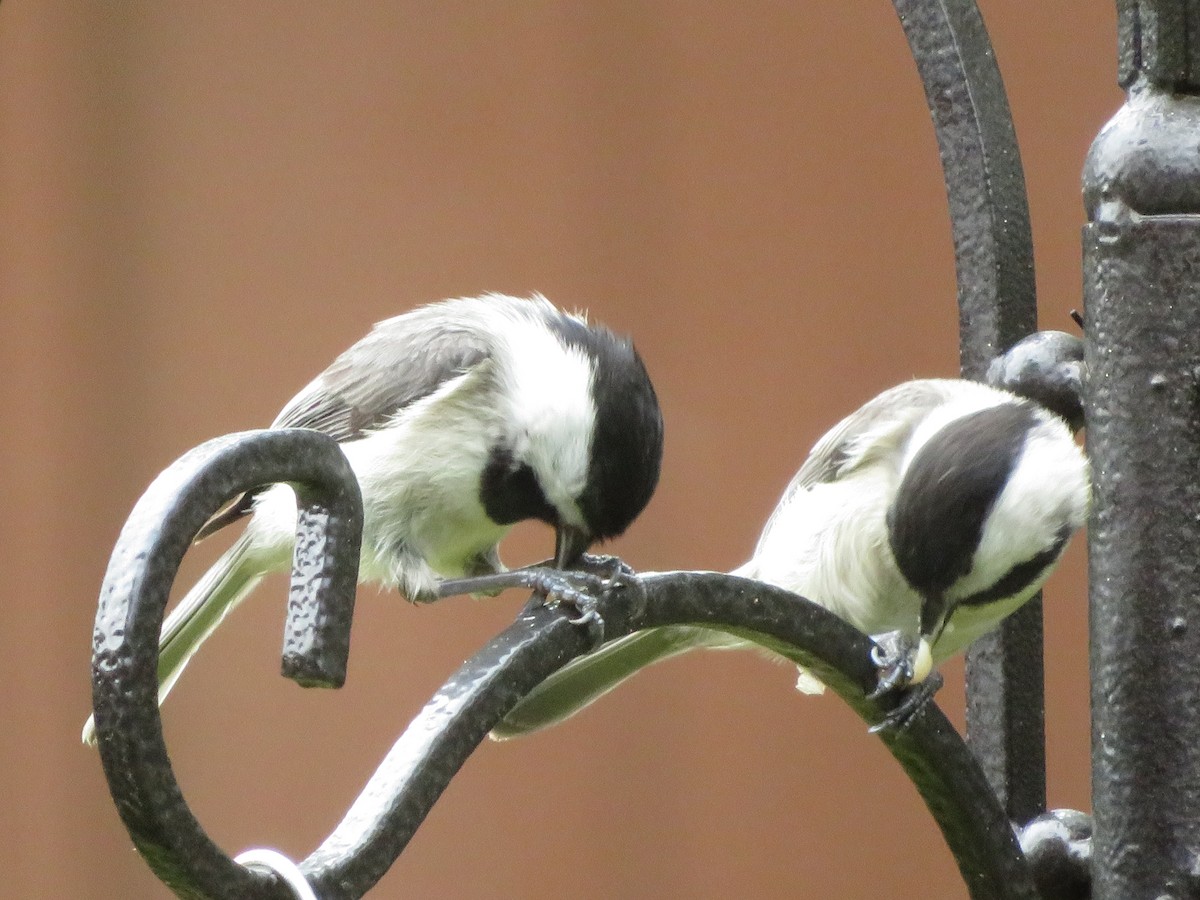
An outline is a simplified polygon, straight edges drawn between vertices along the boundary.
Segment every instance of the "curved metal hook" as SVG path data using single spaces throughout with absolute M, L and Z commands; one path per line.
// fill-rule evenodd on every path
M 327 900 L 359 898 L 374 885 L 402 851 L 453 776 L 488 733 L 519 700 L 562 665 L 591 648 L 587 633 L 534 599 L 515 622 L 458 671 L 409 725 L 333 834 L 300 865 L 319 896 Z M 673 572 L 626 579 L 597 605 L 609 640 L 649 627 L 684 624 L 722 628 L 767 645 L 810 668 L 868 722 L 878 722 L 894 701 L 872 702 L 863 695 L 875 685 L 877 674 L 869 659 L 870 639 L 825 610 L 782 589 L 721 573 Z M 1032 877 L 1007 818 L 969 750 L 941 712 L 931 703 L 902 732 L 881 734 L 882 739 L 916 784 L 955 856 L 973 898 L 1036 898 Z
M 167 755 L 157 701 L 158 640 L 170 587 L 193 537 L 221 504 L 245 489 L 286 481 L 296 490 L 298 506 L 297 536 L 283 652 L 283 673 L 305 685 L 340 686 L 345 678 L 362 527 L 362 503 L 357 481 L 335 440 L 308 430 L 248 431 L 210 440 L 184 455 L 157 477 L 136 504 L 114 548 L 101 591 L 93 642 L 93 702 L 99 750 L 112 796 L 133 841 L 156 874 L 181 897 L 288 898 L 290 893 L 276 878 L 236 864 L 208 838 L 183 799 Z

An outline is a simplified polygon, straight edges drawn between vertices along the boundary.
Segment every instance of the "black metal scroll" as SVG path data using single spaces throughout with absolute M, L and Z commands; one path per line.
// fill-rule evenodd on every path
M 269 877 L 236 864 L 211 841 L 188 809 L 170 766 L 157 701 L 158 640 L 163 614 L 177 569 L 195 534 L 220 505 L 245 489 L 285 481 L 295 487 L 299 508 L 293 578 L 285 629 L 282 673 L 304 684 L 340 687 L 345 678 L 362 528 L 362 505 L 357 482 L 339 447 L 331 438 L 309 430 L 253 431 L 214 439 L 189 452 L 157 477 L 134 508 L 118 539 L 102 586 L 93 643 L 93 702 L 98 746 L 114 802 L 135 844 L 155 873 L 182 898 L 281 897 L 290 896 Z
M 534 599 L 513 625 L 461 668 L 410 725 L 331 837 L 302 864 L 321 898 L 356 898 L 379 878 L 403 848 L 450 779 L 482 739 L 521 698 L 566 662 L 590 648 L 586 632 Z M 767 645 L 812 670 L 871 724 L 879 720 L 894 701 L 882 706 L 863 697 L 875 684 L 876 672 L 869 660 L 870 640 L 822 608 L 777 588 L 723 574 L 676 572 L 623 580 L 598 606 L 610 640 L 647 627 L 684 623 L 722 628 Z M 1036 897 L 1028 867 L 1019 851 L 1013 831 L 969 751 L 943 715 L 931 703 L 901 732 L 885 732 L 882 739 L 916 784 L 942 830 L 974 898 Z
M 176 783 L 164 745 L 156 700 L 158 631 L 171 582 L 192 536 L 225 499 L 248 487 L 276 481 L 295 483 L 304 509 L 292 605 L 317 606 L 287 628 L 288 642 L 314 648 L 302 654 L 308 683 L 316 670 L 332 685 L 343 677 L 357 556 L 360 503 L 352 474 L 335 444 L 315 432 L 249 432 L 212 441 L 185 456 L 160 476 L 138 503 L 119 539 L 103 588 L 96 629 L 93 674 L 97 734 L 111 793 L 136 844 L 158 876 L 183 898 L 282 898 L 289 890 L 272 875 L 239 866 L 213 844 L 189 810 Z M 319 898 L 360 898 L 386 872 L 465 759 L 517 701 L 562 665 L 590 648 L 588 633 L 534 599 L 516 622 L 453 676 L 403 734 L 338 828 L 299 868 Z M 723 574 L 679 572 L 638 578 L 621 576 L 597 605 L 610 640 L 643 628 L 682 623 L 722 628 L 760 642 L 812 669 L 869 723 L 879 722 L 896 700 L 865 700 L 876 681 L 869 639 L 824 609 L 777 588 Z M 901 732 L 884 732 L 884 741 L 918 787 L 954 853 L 973 898 L 1035 898 L 1032 877 L 1007 818 L 963 741 L 932 703 Z M 326 537 L 315 541 L 314 522 Z

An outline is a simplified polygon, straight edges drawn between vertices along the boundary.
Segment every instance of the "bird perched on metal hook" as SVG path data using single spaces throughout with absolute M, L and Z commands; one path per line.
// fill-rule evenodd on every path
M 765 526 L 751 560 L 732 574 L 765 581 L 811 599 L 877 640 L 873 657 L 879 669 L 879 693 L 925 682 L 932 668 L 996 625 L 1028 600 L 1047 578 L 1072 534 L 1085 520 L 1090 494 L 1088 465 L 1064 419 L 1013 393 L 964 380 L 915 380 L 883 392 L 836 425 L 813 447 Z M 567 665 L 527 696 L 492 733 L 497 739 L 518 736 L 564 720 L 648 664 L 694 648 L 724 649 L 749 646 L 746 641 L 716 630 L 672 625 L 638 632 L 605 645 Z M 823 687 L 803 669 L 797 687 L 814 693 Z
M 568 568 L 595 542 L 620 535 L 646 506 L 658 482 L 663 446 L 662 418 L 652 383 L 632 343 L 576 314 L 563 313 L 539 294 L 527 299 L 491 294 L 430 304 L 382 322 L 285 405 L 272 427 L 316 429 L 338 439 L 359 481 L 365 506 L 360 579 L 395 586 L 414 603 L 438 599 L 441 581 L 502 572 L 497 545 L 514 523 L 532 518 L 556 529 L 555 567 Z M 244 495 L 204 527 L 201 537 L 249 514 L 247 529 L 166 618 L 160 640 L 160 703 L 200 644 L 265 574 L 290 567 L 295 525 L 295 502 L 291 488 L 276 485 Z M 83 740 L 95 740 L 90 719 Z

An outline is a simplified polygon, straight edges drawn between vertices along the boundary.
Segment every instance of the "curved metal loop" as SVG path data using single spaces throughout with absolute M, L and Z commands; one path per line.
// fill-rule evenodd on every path
M 284 481 L 295 487 L 299 509 L 293 575 L 284 640 L 284 673 L 308 685 L 340 686 L 345 676 L 362 530 L 362 502 L 357 482 L 340 448 L 331 438 L 309 430 L 246 431 L 211 440 L 184 455 L 157 477 L 136 504 L 114 548 L 101 591 L 93 642 L 93 704 L 100 755 L 114 802 L 136 846 L 160 879 L 183 897 L 289 898 L 292 894 L 277 878 L 237 865 L 209 839 L 185 803 L 168 759 L 157 701 L 158 639 L 172 581 L 195 534 L 220 505 L 243 490 Z
M 408 726 L 334 833 L 299 866 L 318 894 L 327 900 L 359 898 L 374 885 L 402 851 L 448 783 L 486 735 L 522 697 L 565 663 L 591 648 L 587 633 L 535 598 L 514 623 L 461 668 Z M 657 625 L 688 624 L 720 628 L 765 645 L 811 669 L 869 723 L 878 722 L 896 700 L 871 701 L 864 698 L 878 677 L 869 659 L 870 639 L 822 608 L 774 586 L 718 573 L 677 572 L 618 579 L 618 587 L 597 602 L 608 640 Z M 881 738 L 915 783 L 946 838 L 973 898 L 1036 898 L 1032 876 L 1007 819 L 969 750 L 938 708 L 929 703 L 902 732 L 883 732 Z

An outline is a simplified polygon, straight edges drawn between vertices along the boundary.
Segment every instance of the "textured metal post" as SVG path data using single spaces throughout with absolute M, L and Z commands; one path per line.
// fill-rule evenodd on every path
M 1126 104 L 1100 133 L 1088 156 L 1083 183 L 1088 220 L 1083 232 L 1088 366 L 1088 445 L 1094 472 L 1094 504 L 1090 532 L 1090 576 L 1093 743 L 1093 896 L 1100 899 L 1200 897 L 1200 605 L 1200 96 L 1200 5 L 1193 1 L 1119 2 L 1120 82 L 1129 91 Z
M 952 224 L 958 278 L 961 366 L 964 377 L 982 379 L 991 361 L 1037 327 L 1032 242 L 1023 173 L 1007 99 L 987 32 L 974 0 L 893 0 L 922 80 L 939 143 Z M 1044 708 L 1041 599 L 1039 594 L 995 631 L 974 643 L 967 658 L 967 725 L 970 744 L 1011 819 L 1024 823 L 1045 810 Z

